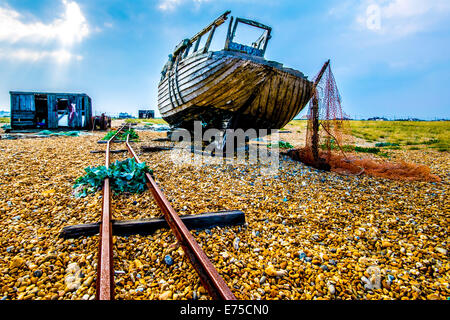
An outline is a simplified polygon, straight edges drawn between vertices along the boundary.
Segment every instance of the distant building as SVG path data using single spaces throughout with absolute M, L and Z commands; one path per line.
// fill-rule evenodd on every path
M 91 129 L 92 105 L 92 100 L 87 94 L 66 93 L 28 92 L 10 92 L 11 104 L 11 129 L 39 128 L 54 129 L 60 128 L 87 129 Z
M 139 109 L 138 114 L 139 119 L 153 119 L 155 117 L 155 113 L 154 110 L 140 110 Z
M 0 111 L 0 117 L 10 117 L 10 112 L 8 111 Z
M 369 118 L 366 120 L 371 121 L 388 121 L 388 119 L 383 117 L 371 117 L 373 118 Z
M 126 113 L 119 113 L 119 118 L 121 119 L 132 118 L 132 116 L 130 114 Z
M 412 118 L 408 117 L 410 118 L 405 118 L 395 119 L 395 121 L 423 121 L 423 120 L 416 118 Z

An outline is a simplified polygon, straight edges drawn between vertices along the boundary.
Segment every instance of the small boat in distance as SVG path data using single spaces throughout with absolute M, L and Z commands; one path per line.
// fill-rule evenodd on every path
M 232 129 L 280 129 L 295 117 L 306 105 L 311 98 L 314 84 L 302 72 L 289 68 L 285 68 L 281 63 L 266 60 L 264 56 L 271 33 L 271 28 L 255 21 L 239 18 L 230 18 L 224 49 L 220 51 L 208 51 L 216 29 L 225 22 L 231 11 L 227 11 L 192 38 L 183 40 L 176 47 L 162 71 L 162 75 L 158 88 L 158 107 L 163 119 L 174 127 L 192 130 L 194 121 L 202 121 L 203 128 Z M 250 46 L 234 42 L 238 23 L 262 30 L 261 36 Z M 203 47 L 199 48 L 201 38 L 209 34 Z

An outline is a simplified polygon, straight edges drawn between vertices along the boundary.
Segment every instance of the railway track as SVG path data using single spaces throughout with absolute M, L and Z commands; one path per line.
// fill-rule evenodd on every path
M 201 282 L 213 299 L 218 300 L 236 300 L 236 298 L 217 271 L 213 265 L 169 202 L 150 174 L 146 173 L 146 183 L 163 215 L 169 226 L 174 233 L 183 250 L 198 274 Z M 114 281 L 113 258 L 112 233 L 111 193 L 109 178 L 105 178 L 103 185 L 103 193 L 102 212 L 100 228 L 100 236 L 97 269 L 96 296 L 97 300 L 114 300 Z M 110 162 L 110 145 L 121 131 L 122 132 L 126 127 L 126 125 L 119 128 L 114 136 L 109 139 L 106 144 L 106 153 L 105 165 L 108 169 Z M 142 163 L 131 146 L 128 134 L 125 143 L 129 154 L 134 158 L 137 163 Z

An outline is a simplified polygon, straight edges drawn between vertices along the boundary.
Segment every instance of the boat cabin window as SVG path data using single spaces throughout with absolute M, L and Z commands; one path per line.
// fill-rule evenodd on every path
M 264 31 L 258 28 L 244 24 L 239 24 L 236 29 L 235 38 L 234 36 L 233 42 L 244 45 L 249 47 L 258 48 L 257 40 L 263 37 L 266 31 Z
M 236 18 L 233 28 L 232 25 L 233 21 L 230 19 L 229 31 L 225 47 L 226 50 L 236 51 L 252 55 L 263 57 L 266 49 L 268 40 L 271 38 L 271 28 L 255 21 L 240 18 Z

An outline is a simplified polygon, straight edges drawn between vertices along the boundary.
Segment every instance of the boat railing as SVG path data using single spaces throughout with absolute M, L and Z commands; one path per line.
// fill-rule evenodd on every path
M 216 19 L 210 24 L 195 35 L 192 38 L 183 40 L 175 49 L 174 54 L 173 53 L 175 59 L 179 54 L 182 54 L 182 59 L 189 55 L 191 47 L 193 47 L 193 53 L 199 52 L 199 47 L 203 36 L 209 33 L 208 37 L 205 44 L 203 48 L 201 48 L 200 53 L 206 53 L 209 49 L 211 42 L 215 32 L 216 28 L 225 22 L 227 18 L 231 11 L 227 11 Z
M 185 58 L 189 55 L 200 54 L 208 52 L 216 28 L 225 22 L 227 18 L 231 11 L 227 11 L 221 15 L 210 24 L 195 35 L 191 38 L 182 40 L 175 48 L 173 54 L 169 54 L 169 59 L 162 71 L 162 80 L 166 75 L 167 71 L 170 70 L 176 61 L 180 62 L 179 61 Z M 202 38 L 206 33 L 209 33 L 208 37 L 205 44 L 203 48 L 199 48 Z M 191 50 L 192 46 L 193 48 L 192 53 Z
M 271 29 L 272 28 L 258 22 L 241 18 L 236 18 L 233 27 L 233 17 L 231 17 L 225 43 L 224 50 L 240 52 L 255 56 L 264 57 L 268 41 L 271 37 Z M 227 19 L 231 11 L 227 11 L 191 38 L 182 40 L 175 48 L 173 54 L 169 54 L 169 59 L 162 71 L 162 79 L 166 76 L 167 71 L 171 70 L 173 66 L 188 56 L 207 53 L 210 47 L 216 28 L 224 23 Z M 236 30 L 239 23 L 241 23 L 265 30 L 263 34 L 254 42 L 249 46 L 235 42 L 233 42 L 236 34 Z M 201 38 L 207 34 L 209 35 L 203 47 L 200 49 Z

